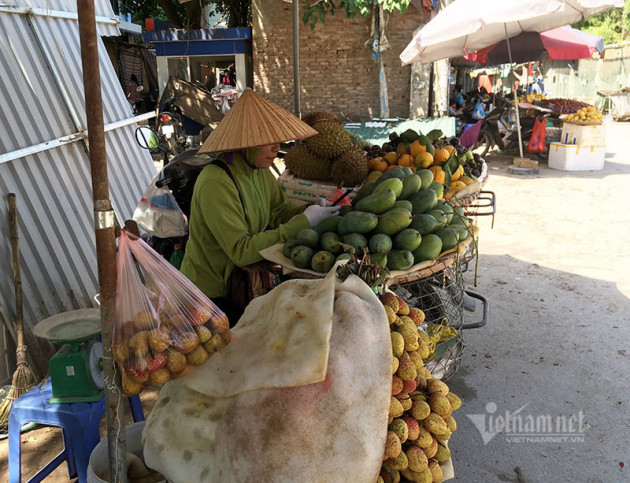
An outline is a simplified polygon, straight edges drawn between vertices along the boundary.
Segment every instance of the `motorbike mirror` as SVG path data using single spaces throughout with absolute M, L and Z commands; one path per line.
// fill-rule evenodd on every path
M 157 133 L 153 129 L 143 126 L 141 126 L 136 129 L 135 134 L 137 143 L 144 149 L 154 149 L 159 147 L 159 138 Z

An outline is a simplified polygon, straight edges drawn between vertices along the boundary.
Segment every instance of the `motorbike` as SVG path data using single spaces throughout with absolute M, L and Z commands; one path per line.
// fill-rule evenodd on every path
M 166 187 L 170 190 L 178 205 L 186 217 L 190 219 L 191 204 L 194 186 L 198 176 L 205 167 L 213 161 L 214 156 L 202 157 L 197 157 L 198 147 L 180 153 L 165 162 L 164 166 L 158 177 L 155 186 L 159 188 Z M 151 152 L 165 152 L 160 146 L 160 137 L 158 133 L 149 127 L 141 126 L 136 129 L 136 140 L 141 147 L 147 149 Z M 151 235 L 146 242 L 165 258 L 170 259 L 176 243 L 181 243 L 184 247 L 187 240 L 187 235 L 182 238 L 161 238 Z M 163 153 L 168 158 L 167 153 Z
M 175 104 L 175 97 L 170 97 L 160 101 L 157 129 L 158 134 L 164 139 L 169 150 L 170 154 L 174 156 L 192 148 L 192 145 L 185 132 L 180 110 Z
M 495 145 L 499 150 L 510 151 L 518 151 L 518 134 L 515 122 L 516 118 L 516 112 L 514 106 L 509 102 L 502 98 L 498 98 L 494 109 L 484 118 L 480 134 L 476 144 L 473 148 L 473 151 L 483 158 Z M 532 134 L 533 128 L 536 118 L 530 118 L 524 117 L 520 119 L 521 129 L 521 139 L 523 146 L 523 152 L 527 152 L 527 147 Z M 544 161 L 548 159 L 549 149 L 549 143 L 546 142 L 545 150 L 541 153 L 535 153 L 537 158 Z M 539 119 L 548 117 L 549 113 L 541 113 L 537 118 Z

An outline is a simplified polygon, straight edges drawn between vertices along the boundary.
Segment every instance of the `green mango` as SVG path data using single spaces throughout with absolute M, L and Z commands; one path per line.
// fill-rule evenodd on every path
M 376 253 L 372 255 L 370 255 L 370 260 L 373 264 L 377 264 L 383 267 L 387 267 L 388 259 L 387 254 L 385 253 Z
M 434 178 L 433 174 L 430 170 L 426 169 L 421 169 L 416 172 L 416 176 L 417 174 L 421 179 L 421 189 L 428 189 L 431 184 L 432 183 Z
M 319 236 L 318 232 L 310 228 L 306 228 L 299 231 L 296 239 L 299 245 L 303 245 L 315 249 L 319 242 Z
M 429 189 L 433 190 L 436 194 L 439 199 L 443 195 L 444 189 L 444 185 L 436 181 L 433 181 L 429 187 Z
M 336 232 L 338 226 L 342 219 L 342 216 L 330 216 L 318 224 L 314 229 L 319 235 L 320 235 L 326 232 Z
M 339 216 L 342 217 L 346 215 L 348 213 L 352 211 L 353 211 L 353 207 L 349 205 L 342 205 L 340 208 L 339 212 Z
M 449 204 L 442 200 L 438 200 L 438 202 L 435 208 L 441 211 L 445 214 L 447 218 L 446 222 L 448 225 L 451 221 L 453 217 L 454 211 L 452 207 Z
M 342 241 L 344 244 L 351 245 L 355 250 L 355 254 L 359 257 L 361 257 L 363 253 L 363 249 L 368 246 L 368 242 L 365 236 L 359 233 L 352 233 L 342 237 Z
M 300 244 L 296 239 L 290 239 L 285 242 L 283 246 L 283 253 L 285 257 L 290 258 L 291 256 L 291 251 L 292 249 Z
M 343 217 L 337 228 L 338 234 L 342 236 L 352 233 L 359 233 L 363 234 L 368 233 L 373 230 L 377 226 L 379 219 L 375 214 L 361 211 L 353 211 L 343 216 Z
M 334 255 L 327 251 L 319 251 L 312 256 L 311 263 L 311 268 L 315 271 L 321 273 L 326 273 L 331 270 L 336 260 Z
M 377 185 L 372 194 L 375 194 L 387 190 L 392 190 L 395 194 L 397 199 L 401 193 L 403 189 L 403 181 L 398 178 L 391 178 Z
M 437 230 L 444 228 L 446 224 L 447 216 L 443 211 L 436 209 L 428 211 L 430 212 L 427 213 L 432 216 L 436 219 L 437 223 L 436 227 L 434 231 Z
M 348 260 L 353 256 L 349 253 L 345 252 L 337 256 L 336 261 L 347 260 Z
M 413 251 L 420 245 L 422 237 L 420 233 L 416 230 L 411 228 L 406 228 L 396 234 L 393 241 L 393 245 L 395 249 L 400 250 L 404 250 Z
M 399 200 L 394 203 L 393 207 L 398 208 L 403 208 L 411 212 L 413 211 L 413 204 L 408 200 Z
M 403 170 L 405 177 L 410 175 L 414 174 L 414 171 L 409 167 L 404 167 Z
M 454 225 L 450 225 L 450 228 L 454 229 L 458 234 L 458 238 L 460 242 L 465 240 L 468 236 L 469 235 L 467 227 L 463 225 L 456 224 Z
M 422 182 L 421 177 L 415 174 L 410 175 L 405 177 L 402 181 L 403 185 L 401 193 L 396 197 L 401 200 L 405 200 L 409 199 L 412 195 L 416 193 L 420 190 Z
M 342 250 L 340 243 L 341 240 L 338 234 L 334 232 L 325 232 L 320 237 L 320 245 L 323 250 L 330 252 L 334 254 L 341 252 Z
M 374 182 L 377 186 L 389 179 L 396 178 L 402 180 L 405 176 L 403 168 L 399 166 L 395 166 L 395 167 L 389 170 L 384 173 L 376 180 Z
M 383 233 L 391 236 L 396 234 L 409 226 L 413 218 L 410 212 L 401 208 L 392 208 L 378 217 L 378 223 L 375 229 L 375 233 Z
M 451 249 L 455 247 L 459 241 L 459 236 L 456 230 L 449 227 L 445 227 L 435 232 L 435 233 L 442 241 L 443 250 L 447 250 Z
M 356 210 L 379 214 L 383 213 L 392 208 L 396 202 L 396 195 L 394 191 L 390 189 L 384 189 L 386 190 L 375 191 L 375 192 L 359 201 L 356 206 Z M 397 179 L 393 179 L 389 181 L 401 181 Z M 380 186 L 386 186 L 384 184 Z
M 437 206 L 438 197 L 434 190 L 428 189 L 423 189 L 413 195 L 411 199 L 413 207 L 412 211 L 415 215 L 425 213 L 435 208 L 436 204 Z
M 382 234 L 374 234 L 370 239 L 368 245 L 369 250 L 371 254 L 384 253 L 388 253 L 392 248 L 393 244 L 392 240 L 388 235 Z
M 426 213 L 424 214 L 414 215 L 414 218 L 409 228 L 417 230 L 421 235 L 425 235 L 430 233 L 438 229 L 438 221 L 431 214 Z
M 391 270 L 406 270 L 412 267 L 414 263 L 414 257 L 411 251 L 405 250 L 392 250 L 387 256 L 387 267 Z
M 418 248 L 413 251 L 414 262 L 415 264 L 430 260 L 435 260 L 439 256 L 442 251 L 442 241 L 439 236 L 433 234 L 429 234 L 425 236 L 424 235 Z
M 370 195 L 374 190 L 376 186 L 375 180 L 370 182 L 364 183 L 355 196 L 352 202 L 353 207 L 362 199 Z
M 450 225 L 452 226 L 455 225 L 462 225 L 466 227 L 470 227 L 470 219 L 456 212 L 455 212 L 452 217 Z
M 291 250 L 290 257 L 294 265 L 298 268 L 310 268 L 311 264 L 311 260 L 314 254 L 313 249 L 307 246 L 302 245 L 298 245 Z

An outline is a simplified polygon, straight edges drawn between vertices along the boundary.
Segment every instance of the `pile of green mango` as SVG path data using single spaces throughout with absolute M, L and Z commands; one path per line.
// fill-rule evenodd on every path
M 355 197 L 351 206 L 342 206 L 339 216 L 329 217 L 314 228 L 302 230 L 296 238 L 284 242 L 283 253 L 297 268 L 308 269 L 323 273 L 328 272 L 337 260 L 350 258 L 352 251 L 360 258 L 367 246 L 371 261 L 393 270 L 406 270 L 421 262 L 438 258 L 441 253 L 454 247 L 469 236 L 470 220 L 465 216 L 462 208 L 454 208 L 439 198 L 444 186 L 433 181 L 433 174 L 427 169 L 413 173 L 410 168 L 394 167 L 375 180 L 364 184 Z

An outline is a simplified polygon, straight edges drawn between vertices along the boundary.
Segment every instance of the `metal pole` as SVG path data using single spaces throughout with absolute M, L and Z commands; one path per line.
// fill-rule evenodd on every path
M 116 373 L 112 356 L 111 347 L 115 308 L 114 303 L 116 284 L 116 251 L 114 219 L 114 213 L 109 197 L 109 189 L 106 154 L 97 35 L 93 0 L 78 0 L 77 4 L 81 51 L 91 173 L 95 223 L 95 233 L 99 281 L 101 298 L 101 332 L 102 336 L 107 430 L 110 472 L 110 481 L 127 483 L 126 462 L 126 445 L 124 428 L 121 428 L 119 413 L 122 394 L 120 387 L 120 375 Z
M 518 99 L 516 89 L 512 85 L 516 112 L 517 131 L 518 139 L 518 144 L 520 157 L 523 158 L 523 153 L 521 132 L 519 110 L 518 103 Z M 509 39 L 507 29 L 507 24 L 504 23 L 509 60 L 511 67 L 512 72 L 514 73 L 512 62 L 512 57 Z
M 299 55 L 299 0 L 293 0 L 293 60 L 294 82 L 294 93 L 295 115 L 301 119 L 300 90 Z

